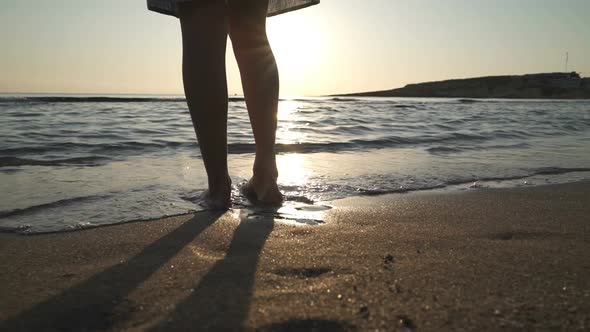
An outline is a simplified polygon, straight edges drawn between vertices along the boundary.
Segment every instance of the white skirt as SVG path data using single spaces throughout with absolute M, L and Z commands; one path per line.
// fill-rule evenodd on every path
M 313 5 L 318 4 L 321 0 L 269 0 L 267 16 L 272 16 L 303 8 Z M 194 1 L 196 0 L 147 0 L 148 9 L 154 11 L 164 14 L 171 15 L 178 17 L 178 3 Z

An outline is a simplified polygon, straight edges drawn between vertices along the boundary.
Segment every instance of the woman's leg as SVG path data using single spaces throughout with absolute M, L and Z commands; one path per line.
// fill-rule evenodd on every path
M 246 189 L 249 194 L 255 195 L 256 199 L 264 203 L 280 203 L 283 199 L 276 182 L 278 175 L 275 156 L 275 139 L 276 135 L 279 82 L 278 72 L 275 60 L 266 35 L 266 19 L 268 0 L 228 0 L 229 14 L 229 33 L 240 72 L 244 93 L 256 144 L 256 155 L 253 170 L 253 177 L 249 182 Z
M 227 165 L 227 118 L 228 98 L 225 65 L 225 57 L 228 29 L 228 13 L 225 1 L 221 0 L 201 0 L 180 4 L 179 13 L 182 31 L 183 49 L 183 77 L 185 94 L 196 134 L 200 145 L 201 153 L 208 176 L 209 191 L 207 195 L 208 203 L 215 208 L 228 208 L 231 203 L 231 181 L 229 177 Z

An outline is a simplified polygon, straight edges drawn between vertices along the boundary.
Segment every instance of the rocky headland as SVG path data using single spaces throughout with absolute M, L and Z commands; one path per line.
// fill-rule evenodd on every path
M 526 99 L 590 99 L 590 78 L 583 78 L 576 72 L 570 73 L 546 73 L 519 75 L 492 76 L 462 79 L 457 79 L 413 84 L 409 84 L 402 88 L 358 93 L 344 94 L 339 96 L 366 96 L 389 97 L 440 97 L 463 98 L 503 98 Z

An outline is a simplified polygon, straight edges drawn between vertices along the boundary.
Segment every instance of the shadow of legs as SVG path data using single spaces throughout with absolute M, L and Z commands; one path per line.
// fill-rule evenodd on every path
M 186 222 L 175 230 L 151 244 L 138 254 L 126 262 L 115 265 L 83 282 L 47 300 L 0 324 L 0 331 L 29 331 L 33 330 L 52 331 L 83 331 L 102 330 L 110 328 L 113 323 L 112 310 L 132 291 L 140 284 L 148 278 L 209 226 L 213 224 L 223 213 L 199 213 L 192 219 Z
M 225 258 L 217 262 L 212 268 L 201 280 L 196 287 L 192 295 L 178 305 L 170 317 L 154 329 L 159 331 L 220 330 L 239 330 L 248 315 L 253 289 L 258 260 L 263 247 L 273 228 L 273 221 L 271 217 L 260 220 L 244 220 L 237 228 Z

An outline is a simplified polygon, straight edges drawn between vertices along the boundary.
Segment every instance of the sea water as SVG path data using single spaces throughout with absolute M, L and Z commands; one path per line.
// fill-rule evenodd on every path
M 279 106 L 277 140 L 279 186 L 287 201 L 311 204 L 357 195 L 370 195 L 442 188 L 477 190 L 482 187 L 533 185 L 590 179 L 590 101 L 492 100 L 413 98 L 322 98 L 281 99 Z M 0 231 L 31 233 L 62 231 L 186 213 L 201 209 L 197 199 L 206 188 L 206 176 L 185 100 L 177 96 L 45 96 L 0 95 Z M 234 200 L 236 207 L 246 204 L 237 187 L 250 177 L 255 147 L 243 98 L 229 98 L 228 145 L 230 172 L 234 186 Z

